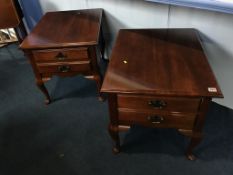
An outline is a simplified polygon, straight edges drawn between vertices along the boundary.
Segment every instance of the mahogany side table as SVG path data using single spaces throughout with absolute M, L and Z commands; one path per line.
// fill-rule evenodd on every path
M 25 39 L 20 46 L 24 53 L 28 57 L 33 68 L 36 79 L 36 83 L 39 88 L 44 94 L 46 98 L 46 104 L 50 104 L 51 100 L 47 90 L 44 85 L 44 82 L 50 79 L 53 75 L 62 76 L 73 76 L 79 74 L 81 74 L 88 78 L 96 81 L 98 91 L 100 91 L 102 80 L 97 59 L 98 55 L 103 55 L 104 49 L 102 33 L 101 27 L 102 15 L 102 9 L 88 9 L 84 10 L 64 11 L 50 12 L 46 13 L 33 30 Z M 101 96 L 99 96 L 100 100 Z
M 203 50 L 197 30 L 193 29 L 127 29 L 120 30 L 114 47 L 101 91 L 108 94 L 110 118 L 109 132 L 114 142 L 113 152 L 118 153 L 120 149 L 119 131 L 127 129 L 136 124 L 148 127 L 169 128 L 175 128 L 182 134 L 191 138 L 191 140 L 186 152 L 187 159 L 195 160 L 195 158 L 192 152 L 194 147 L 199 144 L 202 138 L 202 130 L 208 106 L 214 96 L 220 98 L 223 96 Z

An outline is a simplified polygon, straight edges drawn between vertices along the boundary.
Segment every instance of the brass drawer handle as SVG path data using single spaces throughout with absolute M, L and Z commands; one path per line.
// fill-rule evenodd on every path
M 165 101 L 161 100 L 153 100 L 148 103 L 148 104 L 153 107 L 156 108 L 162 109 L 163 108 L 167 106 L 167 103 Z
M 58 60 L 61 61 L 62 61 L 66 59 L 67 57 L 67 56 L 60 52 L 54 57 Z
M 63 66 L 59 66 L 58 69 L 60 72 L 65 73 L 70 71 L 70 66 L 64 65 Z
M 147 120 L 148 118 L 148 122 L 149 121 L 153 124 L 160 124 L 163 120 L 164 122 L 164 118 L 162 116 L 158 116 L 156 115 L 154 116 L 148 116 Z

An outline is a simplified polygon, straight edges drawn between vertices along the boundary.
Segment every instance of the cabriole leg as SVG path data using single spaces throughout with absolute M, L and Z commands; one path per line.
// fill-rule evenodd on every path
M 42 92 L 45 96 L 46 97 L 45 102 L 46 106 L 47 105 L 51 103 L 51 100 L 47 90 L 45 86 L 44 85 L 43 81 L 41 80 L 37 80 L 36 83 L 38 87 Z
M 120 151 L 120 141 L 118 129 L 117 128 L 119 127 L 115 127 L 110 124 L 108 129 L 109 131 L 109 133 L 114 142 L 113 149 L 112 149 L 114 154 L 118 154 Z
M 191 137 L 191 139 L 189 145 L 187 149 L 186 154 L 187 159 L 191 160 L 195 160 L 196 158 L 193 153 L 193 149 L 199 144 L 200 144 L 200 143 L 202 139 L 202 137 Z
M 98 101 L 104 101 L 105 100 L 104 97 L 103 97 L 101 92 L 100 92 L 102 84 L 102 79 L 99 75 L 95 75 L 94 78 L 95 82 L 96 80 L 97 90 L 99 95 L 98 99 L 100 100 Z

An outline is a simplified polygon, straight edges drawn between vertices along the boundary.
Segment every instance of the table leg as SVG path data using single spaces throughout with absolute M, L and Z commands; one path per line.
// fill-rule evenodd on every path
M 196 158 L 193 154 L 192 152 L 195 147 L 201 142 L 203 136 L 202 134 L 202 130 L 204 125 L 205 115 L 207 114 L 209 103 L 210 105 L 211 99 L 212 98 L 202 98 L 200 102 L 199 110 L 199 114 L 196 117 L 196 119 L 193 130 L 191 134 L 189 134 L 189 136 L 191 139 L 191 140 L 186 152 L 186 155 L 189 160 L 195 160 Z
M 195 160 L 196 158 L 194 154 L 193 153 L 193 149 L 201 142 L 202 138 L 203 137 L 191 137 L 191 139 L 189 145 L 187 149 L 186 154 L 187 159 L 191 160 Z
M 35 62 L 34 59 L 33 55 L 31 51 L 24 50 L 25 55 L 28 57 L 30 62 L 33 69 L 33 71 L 35 75 L 36 80 L 36 84 L 38 87 L 42 92 L 45 96 L 46 98 L 45 103 L 46 105 L 52 102 L 51 101 L 51 100 L 48 92 L 45 86 L 44 85 L 44 81 L 43 83 L 42 78 L 39 71 L 38 70 Z
M 101 89 L 102 83 L 102 79 L 100 75 L 95 75 L 94 78 L 95 82 L 96 80 L 97 90 L 99 95 L 98 99 L 100 100 L 98 101 L 104 101 L 105 99 L 100 91 Z
M 51 103 L 51 100 L 47 90 L 42 80 L 37 80 L 36 83 L 38 87 L 42 92 L 45 96 L 46 97 L 45 104 L 47 105 Z
M 103 31 L 103 27 L 101 27 L 100 38 L 100 49 L 101 55 L 101 59 L 104 59 L 105 47 L 105 43 Z
M 97 46 L 93 47 L 89 47 L 89 55 L 92 60 L 92 66 L 94 74 L 94 78 L 93 78 L 96 82 L 97 88 L 99 95 L 99 99 L 100 101 L 104 101 L 104 98 L 102 96 L 101 92 L 100 92 L 102 84 L 102 77 L 100 73 L 99 66 L 97 62 Z
M 119 136 L 118 127 L 116 126 L 114 126 L 110 124 L 108 129 L 109 131 L 109 133 L 114 142 L 113 149 L 112 149 L 114 154 L 118 154 L 120 151 L 120 140 Z
M 120 141 L 119 134 L 118 121 L 118 117 L 117 102 L 117 98 L 116 94 L 108 94 L 108 101 L 109 109 L 110 119 L 110 123 L 108 129 L 110 135 L 114 142 L 113 149 L 113 153 L 116 154 L 120 152 Z

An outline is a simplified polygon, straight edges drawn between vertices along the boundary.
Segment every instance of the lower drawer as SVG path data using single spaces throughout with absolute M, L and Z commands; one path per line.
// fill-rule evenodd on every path
M 196 114 L 171 114 L 159 115 L 147 113 L 137 112 L 121 111 L 120 110 L 118 114 L 119 120 L 119 124 L 123 124 L 128 125 L 137 124 L 153 127 L 171 128 L 184 129 L 192 129 L 194 124 Z
M 81 61 L 79 62 L 60 63 L 41 63 L 37 64 L 38 69 L 40 73 L 59 73 L 76 72 L 87 72 L 91 70 L 90 61 Z

